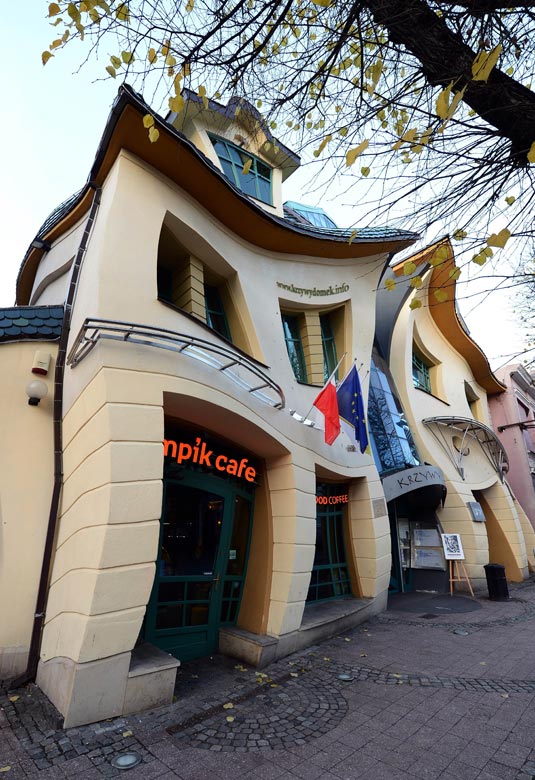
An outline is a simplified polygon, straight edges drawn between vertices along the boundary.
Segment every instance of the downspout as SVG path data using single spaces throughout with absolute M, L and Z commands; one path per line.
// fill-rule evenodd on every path
M 53 423 L 54 469 L 53 489 L 35 610 L 27 666 L 25 671 L 9 683 L 10 687 L 19 687 L 35 679 L 37 672 L 43 630 L 45 618 L 49 583 L 53 559 L 53 548 L 57 527 L 60 497 L 63 484 L 63 451 L 62 436 L 63 392 L 66 354 L 72 317 L 72 310 L 81 268 L 98 208 L 100 204 L 101 190 L 95 183 L 89 182 L 87 186 L 95 191 L 88 219 L 77 252 L 73 267 L 65 305 L 64 315 L 56 362 L 54 380 Z

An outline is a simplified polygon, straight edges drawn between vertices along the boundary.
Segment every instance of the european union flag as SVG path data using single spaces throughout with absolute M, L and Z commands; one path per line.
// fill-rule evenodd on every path
M 337 394 L 339 413 L 342 421 L 354 429 L 355 440 L 359 442 L 361 454 L 365 451 L 368 446 L 368 438 L 362 392 L 358 374 L 355 365 L 354 365 L 344 379 L 337 388 Z

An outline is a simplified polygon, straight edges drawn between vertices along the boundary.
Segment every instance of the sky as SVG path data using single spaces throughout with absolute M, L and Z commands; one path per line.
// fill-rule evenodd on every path
M 30 0 L 24 6 L 24 17 L 17 3 L 5 4 L 2 10 L 3 44 L 0 50 L 0 73 L 4 110 L 0 130 L 0 146 L 2 181 L 0 189 L 0 225 L 3 242 L 0 269 L 0 307 L 14 306 L 16 276 L 27 248 L 49 213 L 84 184 L 90 169 L 114 98 L 120 82 L 107 77 L 104 70 L 109 52 L 102 51 L 103 59 L 79 70 L 79 64 L 87 53 L 87 47 L 77 42 L 55 56 L 43 68 L 40 54 L 53 41 L 54 34 L 46 17 L 48 2 Z M 504 364 L 522 348 L 522 335 L 514 317 L 509 293 L 466 298 L 464 289 L 459 285 L 460 307 L 472 336 L 487 354 L 494 369 Z M 334 184 L 322 206 L 341 227 L 354 224 L 354 212 L 345 194 L 338 197 Z M 318 194 L 308 192 L 306 170 L 300 170 L 287 181 L 283 194 L 285 199 L 318 205 Z M 486 282 L 480 290 L 489 288 Z

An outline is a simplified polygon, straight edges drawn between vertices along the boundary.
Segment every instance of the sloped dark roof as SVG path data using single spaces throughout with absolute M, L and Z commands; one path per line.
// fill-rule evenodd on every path
M 188 155 L 188 163 L 192 168 L 194 159 L 201 162 L 205 170 L 213 177 L 213 185 L 209 188 L 195 180 L 191 184 L 190 194 L 205 205 L 206 192 L 210 194 L 212 211 L 218 219 L 222 219 L 222 210 L 226 210 L 226 200 L 220 197 L 221 185 L 236 196 L 236 201 L 246 206 L 250 219 L 231 211 L 227 225 L 234 231 L 244 235 L 239 229 L 246 225 L 252 233 L 251 225 L 261 218 L 266 228 L 254 233 L 260 247 L 270 249 L 279 242 L 278 227 L 287 230 L 290 244 L 286 251 L 309 255 L 330 256 L 330 245 L 347 245 L 348 251 L 355 251 L 355 257 L 363 257 L 362 250 L 358 246 L 378 243 L 389 244 L 383 251 L 396 252 L 418 239 L 419 235 L 412 232 L 385 227 L 329 230 L 277 216 L 265 210 L 237 188 L 227 178 L 197 147 L 167 121 L 153 112 L 140 95 L 127 85 L 122 85 L 113 106 L 101 140 L 86 185 L 54 210 L 44 222 L 24 256 L 17 279 L 17 301 L 29 301 L 29 294 L 39 260 L 44 247 L 35 246 L 37 240 L 54 241 L 53 230 L 78 207 L 90 204 L 94 190 L 101 185 L 115 152 L 112 141 L 137 154 L 148 154 L 156 144 L 149 144 L 145 135 L 121 135 L 127 123 L 130 110 L 142 115 L 148 112 L 152 114 L 160 133 L 164 133 L 170 142 L 177 141 Z M 180 169 L 174 156 L 165 156 L 166 163 L 172 167 L 165 174 L 176 178 L 179 172 L 189 168 L 182 159 Z M 157 168 L 162 162 L 155 152 L 149 162 Z M 309 245 L 308 239 L 326 242 L 324 247 Z M 162 137 L 159 142 L 159 148 L 167 148 Z M 304 242 L 296 249 L 296 239 Z M 332 256 L 339 257 L 339 246 Z
M 0 343 L 19 341 L 54 341 L 60 338 L 64 312 L 63 306 L 20 306 L 18 307 L 4 308 L 0 309 Z

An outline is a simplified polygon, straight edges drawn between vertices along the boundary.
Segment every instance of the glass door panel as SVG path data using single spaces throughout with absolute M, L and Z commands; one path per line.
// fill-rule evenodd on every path
M 245 576 L 251 527 L 252 502 L 249 497 L 243 497 L 236 490 L 218 480 L 191 474 L 181 482 L 166 480 L 164 484 L 164 501 L 161 525 L 160 547 L 154 586 L 147 611 L 145 635 L 148 640 L 184 661 L 209 654 L 216 650 L 219 627 L 223 624 L 230 625 L 236 622 Z

